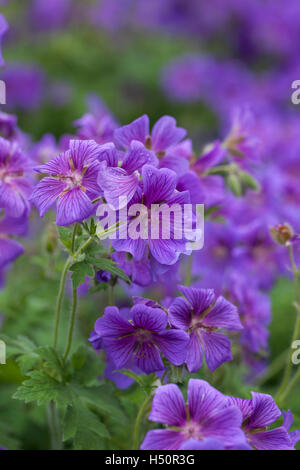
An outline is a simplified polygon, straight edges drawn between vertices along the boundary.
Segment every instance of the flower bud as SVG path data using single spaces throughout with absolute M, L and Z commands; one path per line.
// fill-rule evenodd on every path
M 288 242 L 292 239 L 294 235 L 294 231 L 292 227 L 287 223 L 283 223 L 285 224 L 279 224 L 275 226 L 270 228 L 270 231 L 274 241 L 281 245 L 287 245 Z

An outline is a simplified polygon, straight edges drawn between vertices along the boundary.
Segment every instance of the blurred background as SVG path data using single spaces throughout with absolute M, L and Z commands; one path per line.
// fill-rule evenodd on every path
M 233 110 L 238 106 L 250 106 L 255 119 L 254 132 L 260 143 L 259 158 L 251 170 L 262 186 L 259 196 L 249 193 L 229 220 L 233 231 L 240 221 L 242 211 L 244 219 L 248 217 L 257 224 L 258 235 L 249 241 L 252 264 L 243 265 L 245 280 L 255 278 L 258 290 L 271 298 L 272 306 L 269 346 L 262 356 L 275 366 L 275 374 L 262 380 L 263 385 L 270 394 L 276 389 L 281 376 L 285 350 L 289 347 L 294 320 L 293 289 L 282 248 L 274 248 L 268 234 L 270 224 L 291 222 L 296 232 L 300 232 L 300 108 L 291 103 L 292 82 L 300 78 L 299 50 L 300 32 L 300 0 L 210 0 L 21 0 L 0 0 L 0 11 L 7 19 L 9 30 L 3 38 L 2 47 L 6 65 L 0 69 L 0 77 L 7 85 L 7 105 L 1 107 L 1 111 L 17 114 L 19 126 L 28 137 L 28 147 L 35 150 L 47 133 L 50 145 L 63 147 L 64 136 L 75 134 L 80 125 L 75 123 L 86 111 L 96 115 L 103 103 L 114 120 L 123 126 L 146 112 L 153 123 L 164 114 L 173 115 L 180 126 L 186 128 L 194 146 L 193 151 L 198 156 L 206 143 L 225 137 L 230 125 Z M 0 293 L 0 310 L 4 316 L 7 333 L 14 336 L 26 332 L 39 343 L 47 342 L 52 322 L 51 308 L 57 287 L 57 276 L 64 259 L 49 260 L 48 255 L 36 256 L 45 238 L 35 239 L 35 233 L 41 233 L 41 222 L 36 216 L 31 227 L 31 238 L 26 241 L 26 254 L 18 260 L 12 270 L 5 290 Z M 0 397 L 1 421 L 13 423 L 18 414 L 18 430 L 12 430 L 11 446 L 43 448 L 48 437 L 42 431 L 43 420 L 38 411 L 28 409 L 24 415 L 21 403 L 16 402 L 13 410 L 5 410 L 11 392 L 22 379 L 14 362 L 0 371 L 1 391 Z M 87 317 L 79 318 L 81 336 L 87 338 L 98 313 L 90 296 L 82 300 Z M 299 387 L 290 398 L 289 405 L 296 416 L 300 416 Z M 224 276 L 226 285 L 227 256 L 222 265 L 206 262 Z M 195 261 L 200 267 L 206 260 L 204 252 Z M 267 268 L 260 276 L 258 260 Z M 24 269 L 29 281 L 24 284 Z M 239 396 L 242 385 L 238 382 L 237 387 Z M 211 239 L 218 243 L 216 235 L 212 234 Z M 45 218 L 44 227 L 52 220 Z M 52 265 L 55 275 L 49 274 Z M 221 232 L 228 232 L 228 224 Z

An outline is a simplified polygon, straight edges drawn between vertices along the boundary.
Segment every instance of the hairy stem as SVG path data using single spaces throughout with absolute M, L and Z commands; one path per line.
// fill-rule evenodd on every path
M 67 344 L 64 355 L 64 360 L 66 361 L 68 357 L 72 344 L 75 320 L 77 308 L 77 289 L 73 287 L 72 294 L 72 308 L 70 321 Z
M 133 450 L 138 450 L 139 444 L 139 436 L 141 424 L 143 417 L 146 412 L 147 408 L 149 404 L 152 399 L 152 395 L 149 395 L 145 400 L 142 405 L 138 413 L 135 423 L 133 441 Z

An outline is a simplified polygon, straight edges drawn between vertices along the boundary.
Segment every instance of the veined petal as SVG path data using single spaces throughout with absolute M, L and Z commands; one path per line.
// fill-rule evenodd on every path
M 292 450 L 293 446 L 288 433 L 286 429 L 282 425 L 281 427 L 266 431 L 262 432 L 248 434 L 248 439 L 251 443 L 255 449 L 262 450 Z
M 253 412 L 248 420 L 247 425 L 247 429 L 255 429 L 265 427 L 270 425 L 274 423 L 281 416 L 281 412 L 274 400 L 272 396 L 267 394 L 252 392 L 252 398 Z
M 74 168 L 81 172 L 85 166 L 89 165 L 95 160 L 96 160 L 100 152 L 100 146 L 93 140 L 83 140 L 75 139 L 70 141 L 69 147 L 70 155 L 73 161 Z
M 141 343 L 137 343 L 138 345 L 135 352 L 135 362 L 136 366 L 146 374 L 149 374 L 158 371 L 164 370 L 164 365 L 161 358 L 159 350 L 155 346 L 155 345 L 150 342 L 145 342 Z
M 190 336 L 190 341 L 188 345 L 187 351 L 186 362 L 189 372 L 192 373 L 197 372 L 202 367 L 203 359 L 203 348 L 200 340 L 196 332 L 192 332 Z
M 144 192 L 145 196 L 145 202 L 148 207 L 153 203 L 161 202 L 164 201 L 172 196 L 176 187 L 177 179 L 176 173 L 171 170 L 167 169 L 158 169 L 150 165 L 144 165 L 142 169 L 143 185 Z
M 186 413 L 184 400 L 181 392 L 177 385 L 173 384 L 167 384 L 169 385 L 164 385 L 157 388 L 153 399 L 152 408 L 148 418 L 149 420 L 164 424 L 171 426 L 184 426 L 186 418 Z
M 135 194 L 139 184 L 139 179 L 135 173 L 128 175 L 124 169 L 120 168 L 112 168 L 108 167 L 99 171 L 98 179 L 98 183 L 103 190 L 106 201 L 110 204 L 116 209 L 120 209 L 126 206 L 131 200 Z
M 172 303 L 168 310 L 170 323 L 173 327 L 185 330 L 189 328 L 191 322 L 192 316 L 192 311 L 191 307 L 185 299 L 181 298 L 176 298 Z
M 54 158 L 44 164 L 35 167 L 35 171 L 42 173 L 49 174 L 55 176 L 66 176 L 71 175 L 71 169 L 69 161 L 70 157 L 70 155 L 69 151 L 66 151 Z
M 176 127 L 176 121 L 173 117 L 167 116 L 163 116 L 157 121 L 153 127 L 151 135 L 152 149 L 156 152 L 164 151 L 171 146 L 176 144 L 186 136 L 186 130 L 182 128 Z
M 94 211 L 94 207 L 91 201 L 86 194 L 81 188 L 77 187 L 68 191 L 63 195 L 58 198 L 57 207 L 57 217 L 56 221 L 57 225 L 69 225 L 75 222 L 80 222 L 84 220 L 90 216 Z
M 224 449 L 224 445 L 220 440 L 213 438 L 207 438 L 201 441 L 194 439 L 190 439 L 185 442 L 180 448 L 180 450 L 226 450 Z
M 222 393 L 217 390 L 205 381 L 198 379 L 190 379 L 188 385 L 188 404 L 190 417 L 196 422 L 201 423 L 220 409 L 222 409 L 226 404 L 226 399 Z
M 206 309 L 210 307 L 213 302 L 215 298 L 214 289 L 201 289 L 183 286 L 179 284 L 178 289 L 186 298 L 192 307 L 196 315 L 201 315 Z
M 134 324 L 140 328 L 158 333 L 166 328 L 168 320 L 167 314 L 161 309 L 157 308 L 152 308 L 142 304 L 137 304 L 132 307 L 131 311 L 132 313 L 132 317 Z
M 40 181 L 34 189 L 30 198 L 36 206 L 40 213 L 41 218 L 50 208 L 60 194 L 67 188 L 67 184 L 64 182 L 51 177 L 45 177 Z
M 106 161 L 108 167 L 117 167 L 118 165 L 118 153 L 113 143 L 107 143 L 100 146 L 99 145 L 98 160 L 100 162 Z
M 95 324 L 95 331 L 99 336 L 104 337 L 119 337 L 124 335 L 133 334 L 135 330 L 131 324 L 121 316 L 117 307 L 106 307 L 104 315 L 97 320 Z
M 227 446 L 232 446 L 232 447 L 236 444 L 246 443 L 246 438 L 241 428 L 242 420 L 242 416 L 240 410 L 233 406 L 217 410 L 205 419 L 202 423 L 205 435 L 208 437 L 212 437 L 220 440 Z
M 237 307 L 223 297 L 221 295 L 216 301 L 215 305 L 212 308 L 207 315 L 203 318 L 202 323 L 206 326 L 212 326 L 225 329 L 232 330 L 239 330 L 244 329 L 240 321 L 238 312 Z
M 147 245 L 147 241 L 143 239 L 139 238 L 140 239 L 132 239 L 128 238 L 124 240 L 111 240 L 112 245 L 114 249 L 118 252 L 127 252 L 129 253 L 138 261 L 142 259 L 144 255 Z
M 131 123 L 127 125 L 123 126 L 118 129 L 114 130 L 114 138 L 116 142 L 120 147 L 129 149 L 130 143 L 134 140 L 139 141 L 145 143 L 146 139 L 149 135 L 149 119 L 147 115 L 143 115 L 143 116 L 137 119 Z
M 184 434 L 182 433 L 167 429 L 160 429 L 148 431 L 144 440 L 140 448 L 143 450 L 179 450 L 184 442 L 185 438 Z
M 210 371 L 212 372 L 223 363 L 233 360 L 231 349 L 230 341 L 227 337 L 222 334 L 217 333 L 213 332 L 207 332 L 199 328 L 199 335 L 203 344 L 203 347 L 205 355 L 206 363 Z
M 115 364 L 117 369 L 121 369 L 127 366 L 128 362 L 132 359 L 137 343 L 135 336 L 125 336 L 120 338 L 110 338 L 107 337 L 103 339 L 104 347 Z
M 164 356 L 173 364 L 177 366 L 182 365 L 185 361 L 187 352 L 187 348 L 189 341 L 189 335 L 181 330 L 174 330 L 170 329 L 172 330 L 167 330 L 154 337 L 154 340 Z
M 150 163 L 153 158 L 151 152 L 146 149 L 142 142 L 134 140 L 130 144 L 128 152 L 126 153 L 122 162 L 122 168 L 124 168 L 128 174 L 132 173 L 137 170 L 140 170 L 146 163 Z

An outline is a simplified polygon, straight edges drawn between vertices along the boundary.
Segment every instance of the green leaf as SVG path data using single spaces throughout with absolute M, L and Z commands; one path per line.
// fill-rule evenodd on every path
M 86 261 L 82 261 L 80 262 L 74 263 L 70 268 L 70 269 L 73 273 L 71 277 L 73 283 L 73 287 L 76 288 L 81 284 L 85 283 L 85 277 L 88 276 L 93 277 L 94 275 L 94 271 L 90 264 L 89 265 Z
M 44 366 L 47 368 L 55 370 L 61 379 L 63 379 L 64 375 L 64 363 L 62 358 L 53 347 L 41 347 L 37 349 L 37 353 L 44 362 Z
M 105 426 L 96 415 L 83 404 L 80 398 L 78 398 L 71 407 L 68 407 L 65 416 L 63 426 L 63 439 L 66 440 L 72 438 L 74 439 L 74 448 L 77 450 L 97 450 L 103 448 L 103 442 L 101 438 L 108 438 L 110 436 Z
M 93 258 L 88 257 L 89 262 L 95 266 L 99 270 L 107 271 L 116 276 L 122 279 L 128 283 L 130 284 L 131 282 L 130 278 L 127 276 L 123 270 L 119 268 L 115 262 L 109 259 L 103 258 L 97 258 L 91 259 Z
M 72 240 L 72 230 L 69 228 L 61 226 L 59 226 L 57 227 L 59 235 L 59 239 L 68 250 L 69 251 L 71 250 Z
M 65 406 L 73 402 L 73 393 L 67 385 L 49 376 L 45 371 L 40 370 L 36 370 L 29 373 L 30 378 L 24 381 L 22 385 L 17 390 L 13 396 L 13 398 L 25 401 L 25 403 L 35 402 L 39 405 L 45 404 L 53 400 L 59 406 Z

